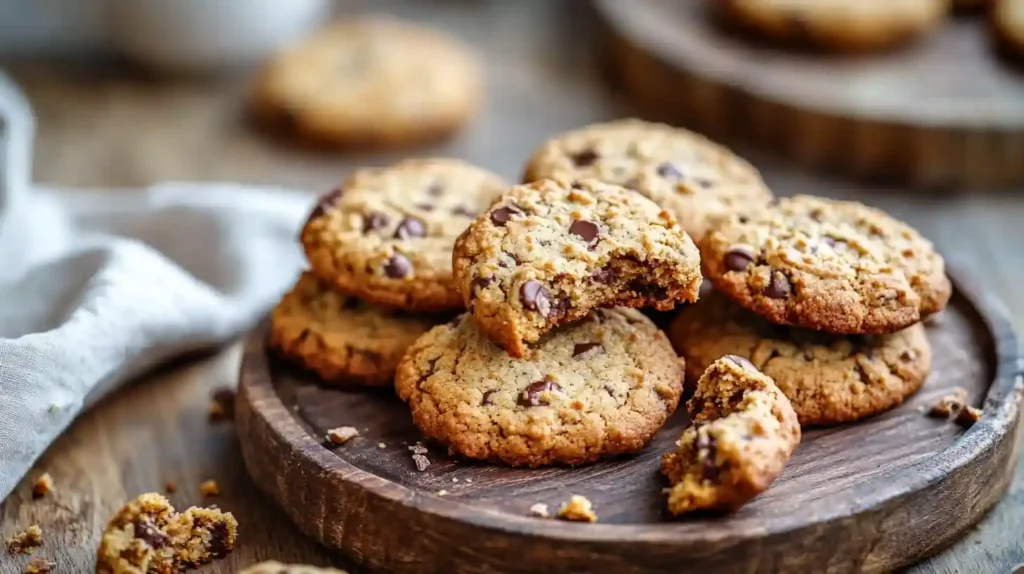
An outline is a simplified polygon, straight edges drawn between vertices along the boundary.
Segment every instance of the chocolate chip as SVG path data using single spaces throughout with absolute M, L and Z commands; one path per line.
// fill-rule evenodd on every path
M 484 391 L 481 401 L 481 406 L 487 406 L 492 404 L 492 396 L 496 391 L 492 390 Z
M 550 298 L 550 294 L 546 287 L 538 281 L 534 280 L 530 280 L 521 286 L 520 293 L 523 305 L 526 309 L 533 310 L 540 312 L 542 316 L 548 316 L 551 310 Z
M 443 195 L 444 191 L 444 184 L 440 182 L 435 182 L 426 188 L 426 193 L 431 196 L 436 197 Z
M 697 185 L 704 189 L 708 189 L 714 186 L 714 182 L 711 180 L 703 178 L 697 178 L 696 181 Z
M 577 357 L 588 352 L 593 349 L 598 348 L 603 352 L 603 345 L 599 342 L 590 342 L 584 343 L 575 344 L 573 352 L 573 357 Z
M 913 349 L 909 349 L 904 351 L 900 354 L 900 359 L 903 361 L 913 361 L 917 357 L 917 353 Z
M 490 215 L 490 219 L 495 226 L 504 227 L 514 214 L 515 215 L 522 213 L 519 209 L 513 206 L 504 206 L 492 211 Z
M 374 211 L 364 215 L 363 220 L 363 232 L 365 233 L 388 226 L 389 221 L 389 217 L 383 213 Z
M 461 205 L 452 209 L 452 213 L 456 215 L 460 215 L 471 218 L 475 218 L 478 214 L 477 212 L 466 207 Z
M 597 223 L 587 220 L 576 220 L 569 226 L 569 232 L 579 237 L 588 243 L 597 238 L 600 232 L 600 229 Z
M 780 271 L 773 271 L 771 277 L 769 284 L 765 290 L 765 294 L 770 298 L 777 299 L 787 298 L 792 292 L 792 284 L 788 277 Z
M 742 368 L 746 368 L 750 369 L 757 370 L 753 363 L 746 358 L 735 355 L 725 355 L 725 359 L 726 358 Z
M 824 236 L 822 240 L 822 242 L 830 247 L 834 247 L 837 243 L 837 241 L 835 238 L 828 236 Z
M 387 260 L 384 266 L 384 270 L 388 277 L 395 279 L 400 279 L 409 275 L 412 271 L 412 264 L 408 258 L 401 254 L 396 253 Z
M 730 408 L 735 409 L 742 401 L 745 395 L 745 391 L 741 389 L 734 392 L 730 396 L 728 400 L 728 404 Z
M 225 557 L 231 551 L 230 534 L 226 523 L 222 521 L 214 523 L 210 530 L 209 553 L 213 558 L 218 559 Z
M 649 300 L 660 301 L 664 301 L 668 299 L 668 291 L 666 287 L 653 284 L 639 278 L 630 282 L 629 289 L 634 292 L 639 296 Z
M 414 206 L 421 210 L 429 212 L 432 211 L 436 207 L 432 204 L 428 203 L 419 203 Z
M 426 233 L 425 227 L 421 221 L 417 219 L 407 217 L 400 222 L 395 232 L 394 237 L 398 239 L 406 239 L 420 237 L 424 237 Z
M 725 254 L 723 259 L 723 263 L 727 271 L 731 271 L 740 272 L 745 270 L 755 259 L 754 253 L 749 249 L 742 246 L 734 248 Z
M 531 383 L 521 393 L 517 401 L 520 406 L 531 407 L 544 405 L 541 399 L 544 392 L 560 392 L 561 388 L 558 384 L 546 378 L 545 379 Z
M 586 167 L 592 165 L 600 157 L 598 153 L 592 149 L 586 149 L 570 156 L 576 167 Z
M 134 522 L 134 537 L 141 540 L 154 549 L 164 548 L 171 543 L 171 539 L 169 535 L 161 531 L 150 518 L 144 516 Z
M 338 188 L 326 194 L 319 199 L 317 204 L 311 212 L 307 220 L 307 223 L 324 215 L 328 209 L 333 208 L 344 193 L 343 189 Z
M 311 332 L 308 328 L 304 328 L 300 333 L 298 337 L 299 341 L 305 342 L 306 338 L 311 334 Z
M 665 162 L 657 165 L 656 171 L 659 176 L 666 178 L 678 179 L 682 178 L 683 174 L 675 165 L 670 162 Z
M 495 279 L 492 277 L 476 277 L 471 284 L 471 293 L 474 294 L 479 290 L 484 289 L 494 283 Z
M 617 271 L 610 267 L 604 267 L 594 273 L 591 277 L 595 282 L 606 284 L 612 284 L 618 277 Z
M 345 298 L 342 304 L 342 310 L 355 310 L 361 306 L 361 302 L 358 298 L 354 297 L 345 297 Z
M 715 440 L 709 434 L 699 433 L 695 442 L 698 455 L 702 463 L 702 479 L 710 481 L 717 479 L 719 473 L 716 463 L 717 450 Z

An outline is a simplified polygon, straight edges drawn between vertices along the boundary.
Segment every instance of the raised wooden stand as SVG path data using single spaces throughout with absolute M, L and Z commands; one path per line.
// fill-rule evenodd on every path
M 615 83 L 650 117 L 684 125 L 726 142 L 753 141 L 810 166 L 873 180 L 891 181 L 914 186 L 948 188 L 1005 186 L 1024 191 L 1024 71 L 1002 60 L 991 47 L 984 18 L 953 18 L 940 30 L 897 52 L 855 58 L 782 49 L 723 30 L 708 13 L 709 0 L 592 0 L 601 24 L 603 53 Z
M 660 455 L 671 448 L 686 423 L 681 413 L 670 420 L 648 448 L 636 455 L 576 468 L 512 469 L 459 460 L 432 445 L 427 470 L 417 472 L 408 447 L 422 440 L 404 404 L 388 391 L 362 392 L 331 389 L 266 355 L 264 325 L 248 339 L 241 371 L 236 422 L 246 466 L 256 483 L 279 503 L 303 532 L 371 567 L 393 572 L 804 572 L 891 571 L 947 546 L 980 518 L 1006 492 L 1012 473 L 1022 385 L 1016 340 L 1003 313 L 986 305 L 987 299 L 959 285 L 950 308 L 929 325 L 929 337 L 935 350 L 933 372 L 923 389 L 904 406 L 861 423 L 807 432 L 788 467 L 771 488 L 733 516 L 674 519 L 665 513 L 664 481 L 658 471 Z M 975 405 L 984 406 L 984 418 L 968 430 L 923 415 L 923 408 L 958 385 L 967 388 Z M 555 510 L 574 493 L 589 497 L 601 519 L 597 524 L 585 524 L 529 517 L 528 508 L 539 501 Z M 344 446 L 325 447 L 323 438 L 328 428 L 355 425 L 363 434 Z

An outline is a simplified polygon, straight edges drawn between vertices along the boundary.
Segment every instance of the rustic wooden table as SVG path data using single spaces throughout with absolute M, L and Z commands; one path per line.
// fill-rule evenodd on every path
M 36 108 L 39 121 L 35 163 L 36 181 L 77 186 L 135 186 L 168 179 L 215 179 L 280 184 L 302 189 L 326 189 L 355 165 L 384 163 L 402 155 L 447 154 L 461 156 L 515 179 L 528 152 L 549 134 L 592 121 L 630 114 L 629 109 L 603 88 L 590 56 L 584 7 L 579 2 L 446 0 L 437 2 L 388 5 L 394 11 L 427 21 L 475 43 L 488 61 L 490 96 L 484 113 L 460 138 L 443 146 L 388 155 L 344 156 L 295 150 L 274 143 L 247 125 L 243 112 L 244 77 L 207 82 L 157 80 L 110 64 L 11 63 L 8 69 L 20 80 Z M 215 478 L 223 490 L 216 503 L 236 514 L 243 528 L 240 546 L 228 559 L 206 568 L 204 572 L 233 572 L 256 561 L 268 559 L 357 568 L 301 536 L 246 476 L 231 424 L 211 426 L 206 419 L 210 390 L 235 383 L 239 353 L 236 346 L 215 354 L 180 362 L 127 387 L 82 416 L 43 456 L 30 475 L 0 507 L 0 534 L 7 536 L 33 522 L 43 526 L 47 545 L 36 554 L 57 561 L 57 572 L 89 572 L 104 521 L 129 498 L 175 480 L 180 490 L 170 498 L 179 506 L 204 503 L 197 490 L 201 480 Z M 1024 189 L 985 192 L 925 193 L 865 187 L 808 175 L 796 167 L 745 149 L 742 142 L 729 142 L 759 166 L 778 194 L 805 192 L 864 199 L 909 220 L 937 243 L 949 261 L 1005 302 L 1018 328 L 1024 327 Z M 1007 573 L 1024 560 L 1024 474 L 1022 470 L 1005 499 L 969 534 L 951 548 L 910 569 L 915 572 Z M 54 495 L 35 502 L 30 496 L 31 478 L 46 470 L 56 479 Z M 0 573 L 19 573 L 26 559 L 0 556 Z

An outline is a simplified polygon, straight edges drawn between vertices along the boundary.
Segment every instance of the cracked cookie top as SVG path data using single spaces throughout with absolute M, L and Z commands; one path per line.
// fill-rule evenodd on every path
M 802 425 L 825 425 L 853 421 L 894 407 L 919 388 L 928 376 L 931 364 L 931 350 L 922 324 L 917 324 L 892 334 L 876 335 L 836 335 L 773 324 L 734 304 L 720 293 L 714 292 L 679 313 L 669 327 L 669 336 L 676 349 L 686 360 L 687 379 L 695 383 L 707 367 L 721 356 L 729 354 L 747 359 L 772 380 L 790 400 Z
M 461 310 L 463 303 L 452 281 L 452 249 L 456 238 L 507 186 L 499 176 L 461 161 L 449 159 L 418 159 L 404 161 L 388 167 L 358 170 L 337 188 L 321 198 L 301 233 L 301 240 L 314 273 L 338 289 L 375 303 L 419 311 Z
M 552 177 L 593 178 L 633 189 L 673 213 L 686 231 L 697 241 L 704 235 L 709 219 L 766 202 L 773 196 L 754 167 L 724 147 L 694 132 L 661 124 L 629 119 L 593 125 L 562 134 L 542 144 L 530 158 L 524 176 L 526 182 Z
M 621 187 L 594 180 L 567 180 L 557 179 L 516 186 L 504 194 L 457 239 L 453 259 L 453 276 L 466 304 L 483 330 L 515 356 L 524 356 L 527 343 L 534 343 L 549 329 L 585 316 L 592 308 L 616 306 L 651 306 L 664 310 L 671 309 L 678 301 L 696 301 L 701 278 L 698 250 L 670 213 L 641 195 Z
M 859 334 L 894 332 L 944 308 L 951 294 L 951 285 L 944 272 L 944 262 L 931 243 L 914 229 L 879 210 L 858 203 L 803 196 L 778 200 L 769 207 L 719 219 L 700 244 L 704 272 L 714 286 L 740 305 L 776 323 L 836 333 Z
M 415 424 L 426 434 L 467 457 L 498 461 L 515 466 L 586 463 L 604 456 L 636 451 L 644 446 L 678 405 L 682 389 L 683 367 L 664 334 L 639 311 L 623 308 L 597 309 L 579 322 L 556 329 L 546 334 L 525 359 L 513 358 L 481 332 L 468 313 L 427 333 L 414 344 L 403 359 L 396 376 L 396 388 L 400 397 L 409 403 Z

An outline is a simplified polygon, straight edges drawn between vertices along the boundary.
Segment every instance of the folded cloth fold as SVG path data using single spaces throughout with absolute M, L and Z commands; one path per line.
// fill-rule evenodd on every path
M 167 183 L 140 190 L 80 190 L 47 188 L 29 183 L 32 116 L 27 104 L 10 82 L 0 74 L 0 499 L 5 498 L 42 452 L 86 408 L 123 383 L 158 364 L 184 352 L 217 346 L 237 337 L 257 322 L 295 278 L 304 263 L 295 235 L 313 199 L 311 195 L 289 190 L 221 183 Z

